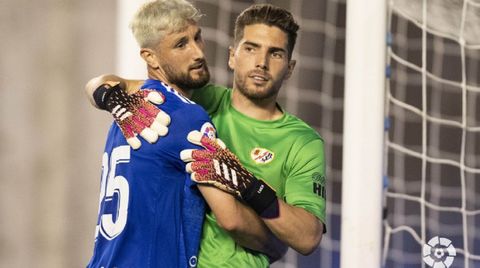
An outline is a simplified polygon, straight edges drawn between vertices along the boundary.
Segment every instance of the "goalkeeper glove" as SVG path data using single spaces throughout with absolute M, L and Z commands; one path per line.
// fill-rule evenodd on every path
M 243 167 L 239 160 L 225 145 L 220 139 L 212 139 L 198 131 L 193 131 L 188 134 L 187 139 L 191 142 L 206 148 L 203 150 L 183 150 L 181 153 L 181 158 L 184 162 L 188 162 L 186 168 L 187 172 L 191 173 L 191 179 L 200 184 L 212 185 L 227 192 L 235 195 L 247 204 L 260 215 L 268 208 L 276 205 L 278 209 L 276 193 L 270 186 L 263 181 L 257 178 L 251 173 Z
M 160 104 L 164 102 L 164 96 L 159 92 L 148 90 L 141 90 L 133 94 L 129 95 L 121 88 L 119 84 L 112 86 L 108 84 L 103 84 L 94 91 L 93 98 L 99 108 L 110 112 L 113 116 L 115 121 L 120 128 L 129 145 L 134 149 L 138 149 L 141 145 L 140 141 L 137 137 L 137 133 L 150 143 L 155 143 L 159 136 L 165 136 L 168 132 L 168 126 L 170 122 L 170 117 L 151 103 Z

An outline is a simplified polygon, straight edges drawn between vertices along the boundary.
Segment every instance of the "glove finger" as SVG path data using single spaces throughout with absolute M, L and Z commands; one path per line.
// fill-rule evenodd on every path
M 160 111 L 160 109 L 155 105 L 149 102 L 142 102 L 144 103 L 139 103 L 138 106 L 139 109 L 144 109 L 144 112 L 145 116 L 154 118 Z
M 160 110 L 156 116 L 155 121 L 156 121 L 165 126 L 168 126 L 170 124 L 171 120 L 170 116 L 166 113 Z
M 145 128 L 140 132 L 140 136 L 142 137 L 150 143 L 155 143 L 158 139 L 158 134 L 156 132 L 149 128 Z
M 208 150 L 211 151 L 216 151 L 219 147 L 214 140 L 211 139 L 204 135 L 200 132 L 196 130 L 190 132 L 187 136 L 187 140 L 194 144 L 202 146 Z
M 134 136 L 134 137 L 126 139 L 127 143 L 133 148 L 131 149 L 138 150 L 136 149 L 140 148 L 141 144 L 140 140 L 138 138 Z
M 155 131 L 149 128 L 148 126 L 150 126 L 152 122 L 148 122 L 148 120 L 140 115 L 141 116 L 138 116 L 134 114 L 133 116 L 126 119 L 130 121 L 133 132 L 139 134 L 150 143 L 155 143 L 158 139 L 158 133 Z
M 193 171 L 192 166 L 192 162 L 188 162 L 190 163 L 187 163 L 185 168 L 186 172 L 191 174 L 195 172 Z
M 212 185 L 212 181 L 205 180 L 203 176 L 200 174 L 196 172 L 192 172 L 190 177 L 192 181 L 193 181 L 199 184 L 207 184 Z
M 117 125 L 119 126 L 121 131 L 126 139 L 127 143 L 135 150 L 139 148 L 141 144 L 140 140 L 136 137 L 134 131 L 132 127 L 133 122 L 131 118 L 126 118 L 126 119 L 122 121 L 118 121 L 116 120 Z
M 212 166 L 210 162 L 204 161 L 193 161 L 195 162 L 190 162 L 186 164 L 185 170 L 189 173 L 195 173 L 199 174 L 203 176 L 207 176 L 211 177 L 210 171 Z
M 192 149 L 185 149 L 187 150 L 182 150 L 180 153 L 180 157 L 182 161 L 187 162 L 195 161 L 194 160 L 192 156 L 194 150 Z
M 182 150 L 180 154 L 180 158 L 185 162 L 200 161 L 210 160 L 214 157 L 214 153 L 205 150 L 187 149 L 186 150 Z
M 195 183 L 200 183 L 197 178 L 196 174 L 195 173 L 191 173 L 190 177 L 192 181 L 197 182 Z
M 205 150 L 194 150 L 192 153 L 192 158 L 195 160 L 201 161 L 204 160 L 210 160 L 214 158 L 215 156 L 215 154 L 213 152 Z
M 204 135 L 199 131 L 197 130 L 193 130 L 195 131 L 190 131 L 187 136 L 187 140 L 192 143 L 198 145 L 202 146 L 206 149 L 213 152 L 217 151 L 217 149 L 221 148 L 220 145 L 215 142 L 216 139 L 214 140 Z
M 191 180 L 197 183 L 202 184 L 208 184 L 213 185 L 214 180 L 207 180 L 208 176 L 206 176 L 200 172 L 192 172 L 190 178 L 191 176 Z
M 146 90 L 145 89 L 146 99 L 147 100 L 155 104 L 163 104 L 165 100 L 165 98 L 163 94 L 159 92 L 156 91 Z
M 214 151 L 214 152 L 222 148 L 216 143 L 216 139 L 212 139 L 204 135 L 202 135 L 201 139 L 201 143 L 203 147 L 204 147 L 210 151 Z
M 153 106 L 154 112 L 157 114 L 153 114 L 148 111 L 147 107 L 143 107 L 138 110 L 137 115 L 133 117 L 134 121 L 136 122 L 140 130 L 148 126 L 152 131 L 156 132 L 158 136 L 166 136 L 168 132 L 168 128 L 166 126 L 169 124 L 170 118 L 167 114 L 161 111 L 157 108 Z
M 150 117 L 150 119 L 146 113 L 145 115 L 145 110 L 143 109 L 139 109 L 137 113 L 134 113 L 132 117 L 131 117 L 134 123 L 134 127 L 137 133 L 142 132 L 140 131 L 147 127 L 148 127 L 153 123 L 154 119 L 155 118 Z
M 150 127 L 150 128 L 160 136 L 166 136 L 168 132 L 168 128 L 165 126 L 161 124 L 156 121 L 154 121 Z
M 216 137 L 216 142 L 222 149 L 226 149 L 227 147 L 223 141 L 221 139 L 217 138 Z
M 189 132 L 187 136 L 187 140 L 192 143 L 197 145 L 202 146 L 201 141 L 201 139 L 203 135 L 199 131 L 195 130 L 190 132 Z
M 195 161 L 187 164 L 189 170 L 193 171 L 191 172 L 196 172 L 203 175 L 207 175 L 212 168 L 212 166 L 211 162 L 205 161 Z
M 135 133 L 132 127 L 133 122 L 132 122 L 131 118 L 128 118 L 122 121 L 115 119 L 115 121 L 120 128 L 122 132 L 124 137 L 127 139 L 135 136 Z

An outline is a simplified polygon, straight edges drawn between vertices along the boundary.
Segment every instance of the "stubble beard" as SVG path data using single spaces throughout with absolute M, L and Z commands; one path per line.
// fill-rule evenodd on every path
M 236 77 L 235 80 L 236 87 L 240 92 L 240 93 L 248 98 L 248 99 L 258 101 L 262 100 L 269 99 L 277 95 L 279 90 L 275 89 L 275 85 L 266 85 L 268 86 L 260 89 L 257 89 L 255 85 L 252 84 L 250 85 L 247 84 L 247 79 L 249 79 L 245 76 L 246 77 Z
M 168 63 L 161 67 L 164 69 L 166 74 L 169 79 L 170 83 L 171 83 L 184 90 L 189 90 L 201 88 L 209 82 L 210 78 L 210 74 L 208 69 L 208 65 L 204 64 L 204 72 L 199 77 L 195 79 L 191 76 L 189 72 L 183 72 L 179 71 L 170 65 Z

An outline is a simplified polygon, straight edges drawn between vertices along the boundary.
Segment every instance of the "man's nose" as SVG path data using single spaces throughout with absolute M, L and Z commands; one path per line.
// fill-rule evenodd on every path
M 256 60 L 256 68 L 258 68 L 264 70 L 268 70 L 268 55 L 261 53 L 257 55 Z
M 204 49 L 203 51 L 203 46 L 199 44 L 194 44 L 193 47 L 193 55 L 194 59 L 201 59 L 205 58 Z

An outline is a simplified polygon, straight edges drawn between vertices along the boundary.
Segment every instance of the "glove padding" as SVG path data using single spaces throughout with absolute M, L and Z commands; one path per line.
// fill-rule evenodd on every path
M 212 139 L 204 135 L 198 131 L 193 131 L 188 134 L 187 138 L 190 142 L 201 146 L 205 148 L 204 150 L 183 150 L 181 153 L 181 159 L 185 162 L 189 162 L 186 166 L 187 172 L 191 173 L 191 179 L 197 183 L 211 185 L 236 196 L 246 203 L 260 215 L 267 208 L 277 199 L 275 191 L 267 184 L 263 181 L 257 178 L 251 173 L 243 167 L 239 160 L 225 145 L 220 139 Z
M 150 143 L 155 143 L 159 136 L 165 136 L 168 132 L 168 126 L 170 122 L 170 117 L 151 103 L 162 104 L 165 98 L 160 92 L 149 90 L 142 90 L 130 95 L 125 92 L 118 84 L 112 87 L 106 83 L 94 90 L 93 97 L 95 102 L 99 108 L 109 111 L 113 116 L 115 121 L 120 128 L 129 145 L 134 149 L 138 149 L 141 145 L 140 141 L 137 137 L 138 134 Z

